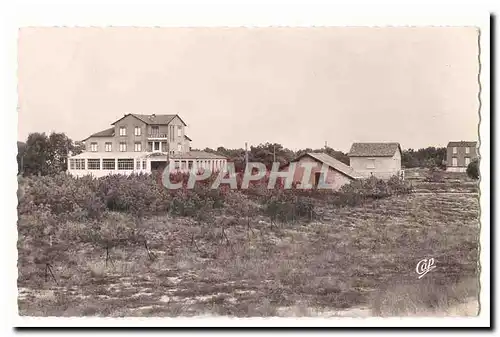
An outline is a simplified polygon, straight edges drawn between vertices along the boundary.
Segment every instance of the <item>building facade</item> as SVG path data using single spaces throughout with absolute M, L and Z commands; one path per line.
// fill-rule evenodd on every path
M 452 172 L 466 172 L 467 167 L 469 163 L 478 157 L 477 142 L 473 141 L 460 141 L 456 142 L 449 142 L 447 146 L 446 159 L 446 170 Z
M 304 180 L 312 188 L 318 187 L 320 181 L 324 184 L 328 185 L 331 190 L 339 190 L 344 185 L 359 177 L 353 169 L 332 157 L 324 153 L 307 153 L 291 161 L 296 165 L 293 178 L 293 182 L 299 187 L 301 187 Z M 306 168 L 310 165 L 311 167 L 310 175 L 304 178 L 304 174 L 306 173 Z M 289 165 L 282 167 L 282 171 L 286 171 L 288 169 Z M 324 175 L 322 171 L 324 165 L 326 168 Z
M 350 161 L 350 167 L 365 179 L 373 176 L 380 179 L 388 179 L 394 176 L 402 176 L 401 163 L 402 151 L 399 143 L 353 143 L 349 153 L 348 154 Z
M 99 177 L 114 174 L 148 173 L 157 170 L 162 170 L 168 166 L 171 172 L 207 169 L 220 170 L 226 167 L 227 162 L 225 157 L 201 151 L 191 151 L 190 144 L 191 140 L 186 134 L 186 123 L 177 115 L 149 115 L 127 114 L 113 123 L 111 128 L 96 133 L 83 140 L 85 147 L 85 152 L 69 158 L 68 165 L 69 173 L 76 176 L 83 176 L 89 174 Z

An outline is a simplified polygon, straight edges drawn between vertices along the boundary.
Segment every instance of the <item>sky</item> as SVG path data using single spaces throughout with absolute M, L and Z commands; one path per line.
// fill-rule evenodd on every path
M 478 60 L 478 30 L 472 27 L 391 27 L 381 28 L 359 27 L 331 27 L 327 28 L 24 28 L 19 31 L 18 46 L 18 140 L 25 141 L 30 132 L 64 132 L 74 140 L 82 140 L 91 134 L 110 127 L 112 123 L 127 113 L 150 114 L 179 114 L 188 125 L 186 133 L 193 141 L 190 145 L 195 148 L 243 148 L 244 144 L 279 143 L 291 149 L 330 147 L 347 152 L 353 142 L 387 141 L 400 143 L 403 148 L 420 148 L 430 146 L 445 146 L 449 141 L 478 140 L 479 107 Z

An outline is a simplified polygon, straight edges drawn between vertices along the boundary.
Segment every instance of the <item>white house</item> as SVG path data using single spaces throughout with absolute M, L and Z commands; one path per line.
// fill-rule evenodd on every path
M 387 179 L 395 175 L 400 176 L 401 174 L 401 163 L 402 151 L 399 143 L 391 142 L 386 143 L 353 143 L 349 153 L 348 154 L 350 161 L 350 167 L 356 171 L 358 175 L 366 178 L 373 176 L 382 179 Z

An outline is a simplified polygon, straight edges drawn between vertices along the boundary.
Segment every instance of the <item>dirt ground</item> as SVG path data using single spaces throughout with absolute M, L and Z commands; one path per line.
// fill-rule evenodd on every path
M 31 241 L 21 237 L 19 244 L 19 314 L 34 316 L 189 316 L 193 315 L 252 316 L 349 316 L 384 315 L 476 315 L 479 220 L 479 203 L 477 193 L 418 193 L 378 200 L 358 207 L 324 208 L 317 221 L 271 225 L 268 218 L 260 215 L 250 219 L 250 225 L 236 223 L 223 229 L 200 225 L 190 218 L 151 217 L 144 225 L 151 256 L 143 245 L 118 245 L 109 249 L 110 259 L 106 264 L 106 249 L 97 245 L 54 242 L 51 265 L 54 277 L 45 273 L 44 265 L 31 252 Z M 437 267 L 419 280 L 414 269 L 420 259 L 433 257 Z

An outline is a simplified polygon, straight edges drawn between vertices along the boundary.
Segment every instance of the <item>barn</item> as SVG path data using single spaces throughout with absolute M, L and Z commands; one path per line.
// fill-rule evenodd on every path
M 349 183 L 354 180 L 359 178 L 359 175 L 350 167 L 332 157 L 325 153 L 306 153 L 290 162 L 296 164 L 293 181 L 298 187 L 307 188 L 302 184 L 306 183 L 311 187 L 318 187 L 320 181 L 328 185 L 331 190 L 338 190 L 344 185 Z M 307 171 L 307 167 L 311 167 L 309 176 L 304 178 L 304 175 Z M 282 169 L 286 170 L 289 166 L 289 164 Z M 327 169 L 322 172 L 323 167 Z M 325 178 L 323 173 L 326 173 L 326 180 Z

